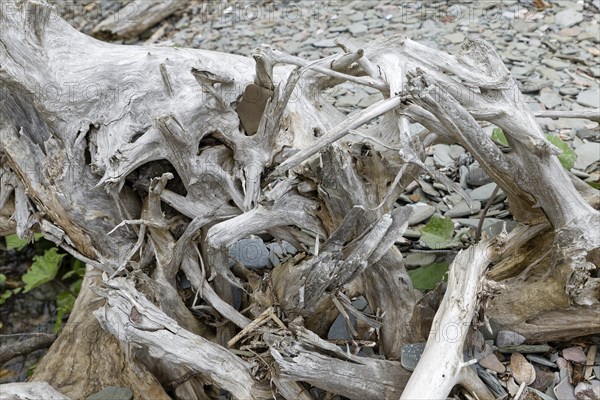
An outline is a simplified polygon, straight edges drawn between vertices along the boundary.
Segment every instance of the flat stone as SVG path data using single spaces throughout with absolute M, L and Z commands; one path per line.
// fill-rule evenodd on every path
M 534 366 L 535 370 L 535 379 L 531 386 L 539 390 L 544 391 L 551 387 L 553 387 L 555 383 L 555 376 L 553 372 L 550 372 Z
M 593 380 L 588 383 L 584 382 L 578 383 L 574 390 L 575 397 L 579 400 L 600 400 L 600 381 L 596 380 Z
M 545 79 L 551 81 L 560 81 L 561 79 L 561 75 L 554 69 L 547 67 L 538 67 L 538 69 L 542 74 Z
M 449 154 L 453 159 L 457 160 L 459 159 L 461 155 L 465 154 L 466 151 L 465 150 L 462 146 L 458 145 L 450 145 Z
M 477 373 L 482 380 L 488 387 L 492 391 L 496 398 L 501 399 L 506 398 L 507 394 L 506 390 L 504 388 L 498 379 L 491 373 L 484 369 L 480 367 L 476 369 Z
M 587 358 L 582 348 L 578 346 L 573 347 L 567 348 L 562 350 L 562 354 L 563 358 L 574 363 L 586 365 Z
M 525 342 L 526 338 L 516 332 L 504 330 L 499 332 L 498 333 L 496 339 L 496 345 L 499 346 L 522 345 Z
M 576 400 L 574 393 L 574 387 L 569 381 L 568 377 L 565 377 L 560 383 L 556 385 L 554 389 L 554 393 L 557 399 L 564 400 Z
M 488 184 L 492 182 L 492 180 L 487 174 L 479 165 L 478 163 L 473 163 L 468 168 L 467 183 L 468 185 L 477 187 L 482 186 Z
M 597 141 L 600 137 L 600 130 L 596 129 L 582 129 L 576 132 L 577 136 L 581 139 L 585 139 Z
M 122 387 L 108 386 L 100 391 L 87 397 L 86 400 L 129 400 L 133 399 L 133 392 L 128 388 Z
M 562 27 L 570 27 L 575 25 L 583 21 L 583 15 L 572 9 L 568 8 L 559 12 L 555 16 L 555 23 Z
M 403 237 L 410 239 L 418 239 L 422 236 L 421 232 L 415 229 L 406 229 L 406 230 L 403 235 Z
M 501 221 L 481 230 L 487 234 L 490 239 L 500 234 L 504 229 L 508 233 L 512 231 L 519 224 L 515 221 Z M 502 214 L 497 214 L 500 215 Z
M 402 367 L 409 371 L 414 371 L 420 359 L 425 347 L 425 343 L 418 343 L 414 344 L 407 344 L 401 347 L 401 363 Z
M 545 59 L 541 62 L 545 65 L 553 69 L 558 70 L 562 70 L 566 68 L 570 67 L 570 64 L 559 59 Z
M 454 221 L 464 226 L 473 228 L 477 229 L 480 219 L 478 218 L 471 218 L 467 219 L 461 218 L 457 218 L 459 219 L 454 219 Z M 486 230 L 487 229 L 493 225 L 499 222 L 502 222 L 502 220 L 494 218 L 485 218 L 482 230 Z
M 368 26 L 362 23 L 356 23 L 349 26 L 348 29 L 353 36 L 358 36 L 363 34 L 367 32 L 368 30 Z
M 436 210 L 435 207 L 429 205 L 424 203 L 417 203 L 410 206 L 413 208 L 413 213 L 409 219 L 409 226 L 412 226 L 418 224 L 427 220 L 434 214 Z
M 444 38 L 448 41 L 453 44 L 458 44 L 464 42 L 465 38 L 465 36 L 463 33 L 459 32 L 454 32 L 456 33 L 449 34 L 444 36 Z
M 335 44 L 334 39 L 324 39 L 312 43 L 313 46 L 317 48 L 328 48 L 337 47 L 336 42 Z
M 485 368 L 494 371 L 498 373 L 503 373 L 506 371 L 506 367 L 499 361 L 496 355 L 492 353 L 487 356 L 479 361 L 479 364 Z
M 451 167 L 455 165 L 455 160 L 450 154 L 450 146 L 445 144 L 439 144 L 434 146 L 434 154 L 433 156 L 435 164 L 441 167 Z
M 491 183 L 477 188 L 473 190 L 470 194 L 471 199 L 485 203 L 487 202 L 493 193 L 496 186 L 496 183 Z M 499 190 L 493 202 L 498 202 L 507 197 L 502 190 Z
M 539 96 L 540 103 L 541 102 L 546 107 L 550 109 L 562 104 L 562 99 L 557 93 L 551 92 L 547 92 Z
M 581 91 L 578 87 L 570 85 L 565 85 L 559 89 L 559 93 L 562 95 L 569 96 L 573 96 L 577 95 Z
M 557 368 L 557 364 L 543 357 L 537 355 L 531 354 L 527 354 L 526 358 L 533 362 L 537 364 L 554 368 Z
M 436 255 L 431 253 L 411 253 L 404 258 L 404 264 L 408 266 L 415 267 L 425 266 L 433 264 L 436 260 Z
M 229 255 L 236 260 L 241 263 L 247 268 L 252 269 L 257 269 L 269 267 L 269 251 L 267 247 L 261 239 L 242 239 L 229 247 Z
M 352 336 L 349 330 L 343 315 L 339 314 L 337 318 L 334 321 L 328 332 L 327 338 L 330 340 L 352 340 Z M 356 323 L 356 318 L 353 314 L 349 314 L 350 320 L 355 327 Z
M 589 166 L 595 162 L 600 160 L 600 143 L 591 142 L 583 144 L 575 149 L 575 153 L 577 154 L 577 158 L 575 162 L 575 168 L 581 170 L 586 170 Z
M 468 188 L 468 184 L 467 179 L 468 181 L 469 170 L 466 166 L 462 165 L 459 168 L 459 182 L 461 186 L 464 190 Z
M 363 97 L 359 94 L 347 94 L 338 98 L 335 104 L 338 107 L 354 107 L 358 105 L 366 96 L 366 93 Z
M 479 213 L 481 209 L 481 202 L 477 201 L 472 202 L 472 208 L 463 200 L 455 206 L 445 213 L 446 216 L 452 218 L 460 217 L 464 217 Z
M 522 344 L 520 345 L 512 345 L 498 346 L 498 351 L 502 353 L 514 353 L 516 352 L 524 354 L 527 353 L 545 353 L 549 351 L 551 346 L 538 344 L 539 345 L 530 345 Z
M 365 310 L 367 308 L 368 304 L 367 300 L 363 297 L 365 296 L 360 296 L 358 297 L 352 301 L 352 306 L 358 310 L 361 311 Z
M 421 180 L 419 180 L 419 184 L 424 193 L 428 195 L 429 196 L 435 197 L 439 197 L 440 193 L 435 189 L 433 185 L 425 181 Z
M 584 91 L 580 92 L 576 99 L 577 103 L 587 107 L 596 108 L 600 108 L 600 93 L 599 89 L 591 89 Z

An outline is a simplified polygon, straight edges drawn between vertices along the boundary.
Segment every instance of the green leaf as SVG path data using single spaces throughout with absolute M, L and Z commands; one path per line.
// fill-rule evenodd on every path
M 414 287 L 420 290 L 425 290 L 434 289 L 438 283 L 444 279 L 448 270 L 448 263 L 435 263 L 430 265 L 418 268 L 413 270 L 409 270 L 408 273 L 413 283 Z
M 0 274 L 0 285 L 4 284 L 6 281 L 7 280 L 6 275 L 2 274 Z
M 34 256 L 34 262 L 28 270 L 27 273 L 22 276 L 22 280 L 26 283 L 24 293 L 26 293 L 33 289 L 53 280 L 56 276 L 59 266 L 61 260 L 66 254 L 57 254 L 58 248 L 51 248 L 45 252 L 43 256 Z
M 594 188 L 600 190 L 600 182 L 587 182 L 588 184 L 589 185 Z
M 21 239 L 16 235 L 18 234 L 12 234 L 5 237 L 6 242 L 7 250 L 13 250 L 13 249 L 18 251 L 21 250 L 29 244 L 29 240 L 25 239 Z
M 66 272 L 62 277 L 62 281 L 69 278 L 75 276 L 82 278 L 85 274 L 85 264 L 79 260 L 75 260 L 70 271 Z
M 65 314 L 69 314 L 72 310 L 75 302 L 75 297 L 68 291 L 64 291 L 59 293 L 56 300 L 57 308 L 57 320 L 54 327 L 55 332 L 59 333 L 62 327 L 62 320 Z
M 445 218 L 434 215 L 421 230 L 421 236 L 420 240 L 428 247 L 432 249 L 441 249 L 455 247 L 460 245 L 460 237 L 458 236 L 453 239 L 454 228 L 454 224 L 452 220 L 448 218 Z
M 574 167 L 577 155 L 571 147 L 557 136 L 552 135 L 548 133 L 547 138 L 551 143 L 562 151 L 562 154 L 558 155 L 558 158 L 561 164 L 566 170 L 570 170 Z
M 20 239 L 17 234 L 13 234 L 5 237 L 6 240 L 7 250 L 15 250 L 20 251 L 30 243 L 30 239 Z M 36 241 L 44 237 L 41 233 L 34 233 L 32 241 Z
M 508 147 L 509 145 L 505 135 L 503 132 L 503 130 L 499 128 L 495 128 L 492 132 L 492 137 L 491 135 L 492 140 L 501 145 L 504 146 Z
M 13 293 L 11 290 L 7 289 L 1 294 L 0 295 L 0 304 L 4 304 L 13 294 Z
M 68 286 L 72 293 L 79 294 L 80 290 L 82 285 L 83 279 L 79 279 Z

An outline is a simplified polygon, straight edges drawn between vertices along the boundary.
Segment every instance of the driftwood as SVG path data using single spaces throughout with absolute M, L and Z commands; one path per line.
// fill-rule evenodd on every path
M 41 333 L 35 335 L 28 339 L 18 342 L 16 342 L 6 345 L 0 347 L 0 364 L 3 364 L 7 361 L 19 356 L 28 354 L 36 350 L 48 348 L 53 343 L 56 338 L 56 334 L 45 334 Z
M 128 3 L 119 8 L 116 12 L 106 18 L 96 25 L 92 31 L 92 35 L 99 38 L 128 38 L 135 37 L 147 30 L 171 15 L 186 4 L 180 0 L 136 0 Z
M 47 383 L 45 382 L 32 382 L 28 383 L 13 383 L 1 385 L 1 390 L 0 395 L 3 400 L 22 400 L 37 399 L 60 400 L 70 400 L 69 398 L 63 395 Z
M 360 48 L 340 39 L 340 54 L 310 62 L 262 45 L 253 59 L 201 50 L 113 45 L 93 40 L 71 28 L 42 0 L 13 3 L 0 16 L 0 204 L 0 230 L 26 236 L 36 229 L 89 266 L 81 293 L 67 326 L 35 371 L 34 379 L 47 381 L 65 395 L 81 399 L 107 385 L 131 387 L 136 398 L 210 399 L 222 388 L 238 398 L 307 398 L 310 385 L 351 398 L 398 398 L 410 376 L 397 362 L 403 344 L 427 339 L 434 311 L 429 299 L 413 288 L 395 243 L 407 227 L 411 207 L 394 207 L 395 198 L 421 173 L 427 173 L 469 201 L 468 195 L 442 174 L 423 164 L 424 148 L 435 143 L 458 143 L 468 150 L 508 196 L 510 209 L 521 226 L 518 239 L 511 235 L 499 255 L 494 243 L 484 242 L 458 255 L 452 268 L 448 293 L 435 318 L 436 323 L 459 321 L 469 327 L 478 311 L 535 341 L 597 333 L 598 280 L 592 272 L 599 266 L 600 248 L 597 190 L 581 186 L 559 165 L 557 150 L 546 139 L 510 75 L 495 51 L 484 41 L 467 41 L 457 56 L 430 49 L 404 37 L 383 38 Z M 402 397 L 445 397 L 457 382 L 486 399 L 486 389 L 462 358 L 463 338 L 448 348 L 444 364 L 431 361 L 439 344 L 430 343 Z M 228 247 L 251 234 L 262 234 L 291 243 L 300 252 L 269 272 L 255 272 L 229 262 Z M 353 314 L 369 327 L 382 360 L 355 356 L 322 339 L 338 314 Z M 347 81 L 379 89 L 385 99 L 348 118 L 319 96 L 323 90 Z M 503 128 L 512 151 L 505 155 L 483 131 L 477 121 L 487 121 Z M 363 294 L 376 316 L 367 316 L 351 308 L 348 298 Z M 494 295 L 482 311 L 478 300 L 488 280 L 496 280 Z M 183 298 L 177 282 L 183 274 L 191 284 L 192 298 Z M 422 392 L 421 383 L 439 382 L 435 392 Z M 233 290 L 242 290 L 242 306 L 234 307 Z M 408 122 L 420 122 L 427 130 L 414 133 Z M 86 329 L 85 341 L 73 334 L 79 329 Z M 363 126 L 378 117 L 382 120 L 368 129 Z M 97 373 L 84 368 L 93 362 Z

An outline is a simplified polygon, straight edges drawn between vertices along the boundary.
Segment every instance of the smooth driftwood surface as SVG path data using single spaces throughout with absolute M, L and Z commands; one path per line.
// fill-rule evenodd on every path
M 54 400 L 71 400 L 70 398 L 63 395 L 47 383 L 45 382 L 30 382 L 28 383 L 12 383 L 0 385 L 0 398 L 3 400 L 31 400 L 35 399 Z
M 320 60 L 303 60 L 263 44 L 251 58 L 194 49 L 111 45 L 74 31 L 44 0 L 25 0 L 8 4 L 0 19 L 0 231 L 27 237 L 36 230 L 88 265 L 82 289 L 68 323 L 36 370 L 33 379 L 47 381 L 67 397 L 84 398 L 107 385 L 131 387 L 136 398 L 212 399 L 224 389 L 239 399 L 308 398 L 311 387 L 357 399 L 399 398 L 410 376 L 397 362 L 404 344 L 428 340 L 428 349 L 402 396 L 414 398 L 428 394 L 418 388 L 436 383 L 435 395 L 445 396 L 457 382 L 484 399 L 488 392 L 461 357 L 464 339 L 439 351 L 445 361 L 433 366 L 432 323 L 461 321 L 470 326 L 475 313 L 484 313 L 505 328 L 521 332 L 530 340 L 558 340 L 600 332 L 597 267 L 600 259 L 598 192 L 569 175 L 556 158 L 559 150 L 549 143 L 498 54 L 486 42 L 467 40 L 458 54 L 452 56 L 400 36 L 386 37 L 360 47 L 339 39 L 339 53 Z M 452 267 L 447 295 L 436 315 L 436 298 L 413 289 L 396 242 L 406 229 L 413 207 L 393 205 L 403 188 L 425 173 L 471 202 L 459 185 L 424 163 L 425 148 L 437 143 L 460 143 L 507 195 L 511 212 L 521 225 L 499 252 L 487 241 L 459 253 Z M 231 261 L 229 247 L 253 235 L 291 244 L 298 252 L 271 270 L 255 271 Z M 322 91 L 348 81 L 380 90 L 385 99 L 348 117 L 322 98 Z M 343 350 L 323 338 L 339 314 L 361 321 Z M 504 154 L 482 130 L 480 120 L 502 127 L 512 150 Z M 375 315 L 366 315 L 353 308 L 350 299 L 362 294 Z M 484 310 L 479 301 L 486 280 L 498 283 Z M 382 360 L 355 356 L 366 345 L 374 346 Z M 152 14 L 174 2 L 141 2 Z M 106 22 L 103 29 L 127 30 Z M 420 123 L 426 130 L 414 130 L 412 123 Z

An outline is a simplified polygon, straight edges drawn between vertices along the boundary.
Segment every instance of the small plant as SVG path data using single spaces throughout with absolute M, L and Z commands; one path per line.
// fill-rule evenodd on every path
M 460 230 L 454 236 L 454 224 L 451 219 L 433 215 L 427 223 L 421 230 L 421 242 L 430 249 L 443 249 L 457 247 L 461 245 L 461 237 L 465 235 L 468 231 L 468 228 L 464 228 Z
M 60 286 L 63 290 L 59 292 L 56 298 L 57 318 L 54 329 L 58 333 L 62 327 L 62 320 L 65 315 L 71 312 L 76 298 L 80 290 L 85 270 L 85 266 L 82 262 L 71 257 L 64 253 L 60 253 L 58 248 L 52 244 L 50 248 L 45 249 L 42 255 L 34 256 L 33 262 L 21 279 L 24 285 L 11 289 L 6 289 L 0 295 L 0 304 L 4 304 L 10 297 L 21 292 L 26 293 L 43 285 L 52 284 Z M 21 239 L 16 235 L 5 236 L 7 250 L 21 251 L 29 244 L 29 240 Z M 42 234 L 35 234 L 33 240 L 39 248 L 44 248 L 38 240 L 42 239 Z M 4 286 L 6 279 L 6 275 L 0 275 L 0 287 Z M 66 280 L 71 280 L 69 284 L 65 283 Z

